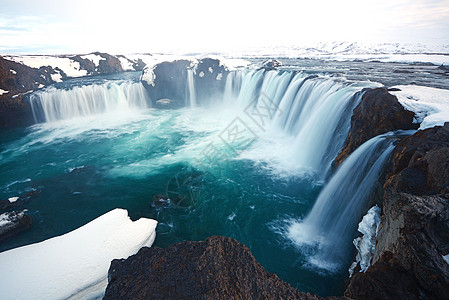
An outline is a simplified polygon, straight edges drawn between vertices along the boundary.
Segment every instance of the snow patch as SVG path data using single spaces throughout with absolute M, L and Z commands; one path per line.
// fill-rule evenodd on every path
M 43 55 L 39 56 L 27 55 L 21 56 L 5 56 L 4 58 L 20 63 L 33 68 L 39 68 L 43 66 L 49 66 L 53 68 L 60 68 L 67 76 L 72 77 L 79 77 L 88 75 L 86 70 L 81 70 L 79 63 L 66 57 L 52 56 L 47 56 Z
M 20 198 L 18 197 L 12 197 L 8 198 L 8 201 L 11 203 L 17 202 L 16 201 Z
M 399 91 L 389 92 L 397 97 L 399 101 L 406 110 L 412 111 L 416 114 L 415 119 L 415 123 L 421 123 L 420 130 L 437 126 L 442 126 L 444 123 L 449 121 L 449 90 L 413 85 L 400 85 L 393 87 L 401 90 Z
M 59 73 L 55 73 L 57 74 L 51 74 L 51 79 L 56 82 L 62 82 L 62 75 Z
M 10 92 L 5 90 L 0 89 L 0 95 L 2 95 Z
M 358 252 L 356 256 L 356 261 L 351 264 L 349 271 L 348 269 L 351 278 L 357 265 L 360 264 L 361 272 L 365 272 L 371 264 L 371 260 L 374 254 L 375 248 L 375 243 L 378 230 L 381 221 L 380 216 L 381 209 L 376 205 L 370 209 L 359 224 L 358 227 L 358 231 L 364 235 L 355 239 L 354 239 L 353 243 Z
M 10 250 L 0 254 L 0 268 L 5 276 L 0 276 L 0 299 L 65 299 L 70 297 L 79 298 L 83 297 L 94 298 L 101 297 L 107 284 L 107 275 L 110 263 L 114 259 L 125 258 L 136 253 L 142 246 L 151 246 L 154 241 L 157 221 L 144 218 L 135 221 L 131 221 L 126 210 L 120 209 L 115 209 L 101 216 L 87 224 L 69 233 L 34 244 Z
M 100 66 L 99 65 L 100 60 L 107 60 L 99 55 L 95 54 L 89 54 L 87 55 L 80 56 L 81 58 L 90 60 L 91 61 L 95 64 L 96 67 Z
M 132 63 L 126 58 L 121 56 L 117 58 L 119 59 L 123 70 L 126 71 L 135 71 L 135 70 Z
M 18 73 L 14 70 L 12 69 L 11 69 L 10 68 L 10 72 L 15 75 Z

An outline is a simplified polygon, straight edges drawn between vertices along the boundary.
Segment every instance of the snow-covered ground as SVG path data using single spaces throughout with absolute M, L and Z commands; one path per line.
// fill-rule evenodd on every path
M 114 259 L 125 258 L 136 253 L 142 246 L 151 246 L 155 238 L 155 229 L 157 224 L 155 220 L 142 218 L 136 221 L 131 221 L 126 210 L 120 209 L 115 209 L 101 216 L 87 224 L 69 233 L 34 244 L 10 250 L 0 254 L 0 269 L 2 273 L 0 277 L 0 299 L 90 299 L 102 296 L 107 284 L 107 275 L 110 263 Z
M 39 68 L 43 66 L 49 66 L 53 68 L 59 68 L 70 77 L 79 77 L 87 75 L 87 71 L 81 69 L 79 63 L 70 59 L 66 57 L 52 56 L 38 55 L 40 56 L 27 55 L 22 56 L 4 56 L 5 59 L 11 60 L 25 65 L 34 68 Z
M 417 123 L 421 123 L 420 130 L 436 126 L 440 126 L 449 121 L 449 90 L 412 85 L 399 85 L 393 87 L 400 89 L 400 91 L 390 92 L 398 98 L 399 102 L 403 105 L 405 109 L 415 112 L 416 116 L 415 117 Z

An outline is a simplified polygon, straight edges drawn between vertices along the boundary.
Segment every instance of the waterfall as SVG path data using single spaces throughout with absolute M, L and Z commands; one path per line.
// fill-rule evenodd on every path
M 151 101 L 147 92 L 142 84 L 138 83 L 125 81 L 126 82 L 112 82 L 101 84 L 75 86 L 69 89 L 62 89 L 51 87 L 44 90 L 33 93 L 30 97 L 30 102 L 34 118 L 36 122 L 49 122 L 110 112 L 134 109 L 144 109 L 151 106 Z
M 281 131 L 292 136 L 292 143 L 289 147 L 294 147 L 295 156 L 291 158 L 292 163 L 316 173 L 319 177 L 324 178 L 330 169 L 333 160 L 343 146 L 350 129 L 350 121 L 353 109 L 360 101 L 363 94 L 360 90 L 370 85 L 344 82 L 334 78 L 316 76 L 310 76 L 306 74 L 287 71 L 271 71 L 258 70 L 247 72 L 232 72 L 228 75 L 223 100 L 231 105 L 232 101 L 228 100 L 234 95 L 232 82 L 238 74 L 242 74 L 238 84 L 241 88 L 234 100 L 239 109 L 247 111 L 262 105 L 258 100 L 263 95 L 265 103 L 270 102 L 271 108 L 278 111 L 274 116 L 269 127 L 275 131 Z
M 187 84 L 189 99 L 189 106 L 191 107 L 195 107 L 197 106 L 196 97 L 196 93 L 194 79 L 194 75 L 193 70 L 189 69 L 187 72 Z
M 392 136 L 392 132 L 371 139 L 359 147 L 346 159 L 320 193 L 311 211 L 306 218 L 300 221 L 294 221 L 288 226 L 287 235 L 299 248 L 309 247 L 313 249 L 314 254 L 309 257 L 309 262 L 317 267 L 333 271 L 342 267 L 347 259 L 348 249 L 351 245 L 358 224 L 370 205 L 370 196 L 377 186 L 379 177 L 394 148 L 394 144 L 387 138 Z

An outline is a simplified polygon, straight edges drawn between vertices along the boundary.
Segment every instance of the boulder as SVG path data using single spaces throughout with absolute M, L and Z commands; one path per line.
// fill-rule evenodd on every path
M 361 101 L 358 106 L 354 109 L 351 119 L 351 129 L 345 143 L 344 147 L 335 159 L 334 164 L 338 166 L 357 148 L 366 141 L 378 135 L 392 131 L 401 130 L 417 129 L 419 124 L 413 124 L 414 113 L 404 109 L 395 96 L 389 94 L 387 88 L 377 88 L 373 89 L 367 89 L 362 97 Z
M 163 249 L 157 247 L 143 248 L 135 255 L 131 256 L 127 259 L 113 260 L 110 267 L 108 276 L 109 282 L 103 299 L 320 299 L 320 297 L 306 293 L 299 292 L 273 274 L 266 271 L 255 259 L 248 248 L 234 239 L 216 236 L 212 236 L 203 241 L 196 242 L 188 241 L 175 244 Z
M 25 214 L 25 210 L 18 212 L 14 211 L 0 214 L 0 242 L 25 230 L 30 228 L 32 223 L 31 217 Z

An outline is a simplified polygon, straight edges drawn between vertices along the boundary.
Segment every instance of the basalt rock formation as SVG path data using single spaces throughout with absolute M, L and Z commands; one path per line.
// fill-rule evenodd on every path
M 214 93 L 222 94 L 225 87 L 225 80 L 229 70 L 218 59 L 208 58 L 204 58 L 198 61 L 184 60 L 177 60 L 169 62 L 163 62 L 153 66 L 147 66 L 144 70 L 141 78 L 143 84 L 148 91 L 152 98 L 154 107 L 159 108 L 177 108 L 187 106 L 195 103 L 200 104 L 214 96 Z M 189 81 L 192 86 L 189 88 Z
M 321 299 L 320 297 L 306 293 L 299 292 L 273 274 L 266 271 L 255 259 L 248 248 L 234 239 L 214 236 L 203 241 L 197 242 L 188 241 L 175 244 L 165 249 L 156 247 L 148 248 L 142 248 L 137 254 L 125 259 L 112 261 L 109 273 L 109 282 L 104 299 Z
M 350 154 L 362 144 L 368 140 L 378 135 L 391 131 L 400 130 L 417 129 L 419 125 L 413 123 L 414 113 L 404 109 L 395 96 L 389 94 L 387 88 L 376 88 L 366 90 L 359 105 L 354 109 L 351 121 L 351 129 L 345 143 L 344 147 L 334 161 L 336 166 L 340 165 Z
M 393 172 L 389 174 L 384 189 L 382 222 L 378 233 L 375 252 L 371 267 L 364 273 L 356 273 L 352 278 L 344 295 L 357 299 L 446 299 L 449 291 L 449 265 L 443 258 L 449 251 L 449 123 L 445 123 L 443 127 L 439 126 L 418 132 L 400 141 L 393 155 Z
M 42 67 L 39 69 L 31 68 L 22 64 L 5 59 L 0 56 L 0 89 L 4 91 L 0 95 L 0 127 L 24 126 L 31 125 L 33 121 L 30 104 L 23 100 L 25 93 L 39 88 L 49 84 L 54 83 L 51 76 L 57 72 L 49 67 Z

